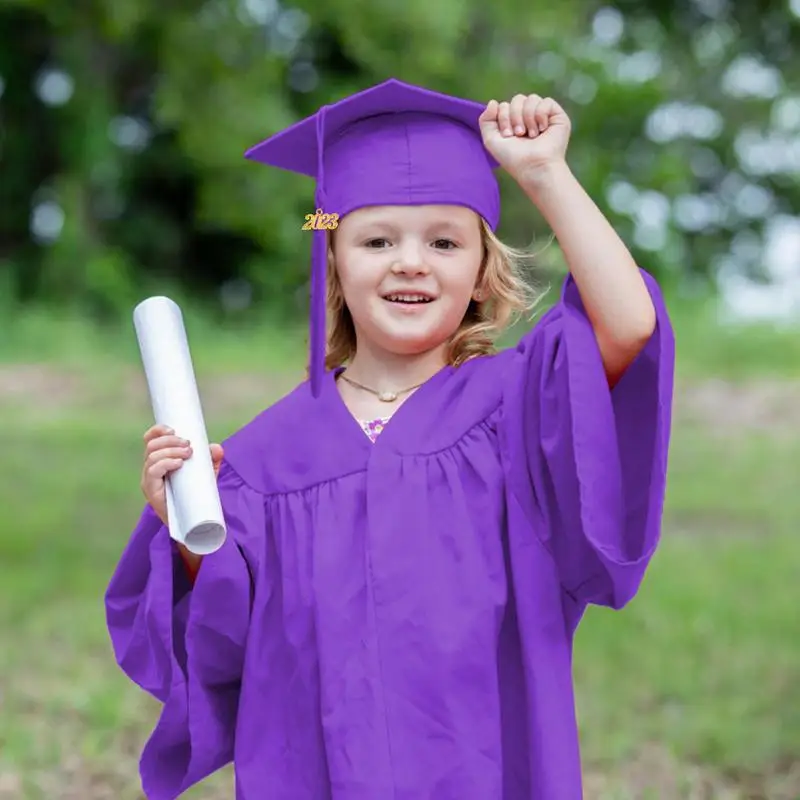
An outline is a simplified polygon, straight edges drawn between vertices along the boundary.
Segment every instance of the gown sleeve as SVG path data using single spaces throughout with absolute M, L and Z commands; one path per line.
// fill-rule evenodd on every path
M 149 505 L 144 510 L 111 579 L 105 598 L 107 624 L 115 657 L 123 672 L 136 684 L 161 702 L 162 710 L 156 726 L 144 748 L 140 762 L 142 788 L 148 800 L 174 800 L 187 789 L 231 761 L 246 640 L 251 612 L 255 558 L 251 544 L 263 527 L 263 499 L 248 487 L 224 461 L 217 479 L 228 533 L 222 548 L 204 558 L 194 583 L 189 580 L 184 564 L 170 535 Z
M 563 590 L 579 605 L 591 603 L 620 609 L 636 594 L 659 540 L 666 483 L 667 459 L 670 434 L 674 363 L 674 336 L 658 285 L 650 275 L 641 271 L 656 309 L 657 326 L 649 342 L 613 389 L 609 388 L 596 339 L 572 276 L 568 277 L 559 301 L 519 343 L 504 396 L 504 434 L 512 489 L 533 530 L 552 557 Z

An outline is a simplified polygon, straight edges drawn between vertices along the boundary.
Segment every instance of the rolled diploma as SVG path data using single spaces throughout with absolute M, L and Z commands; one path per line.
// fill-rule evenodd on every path
M 179 436 L 190 441 L 193 452 L 180 468 L 168 475 L 165 484 L 170 537 L 196 555 L 207 555 L 219 549 L 226 539 L 226 528 L 219 493 L 210 453 L 206 428 L 181 311 L 177 304 L 168 298 L 159 296 L 146 299 L 134 308 L 133 319 L 156 424 L 168 425 Z

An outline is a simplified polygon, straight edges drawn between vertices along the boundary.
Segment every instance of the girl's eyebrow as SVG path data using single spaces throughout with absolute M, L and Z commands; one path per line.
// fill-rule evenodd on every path
M 365 236 L 372 236 L 390 234 L 395 234 L 398 229 L 390 223 L 382 221 L 377 221 L 373 222 L 363 222 L 355 231 L 356 238 L 362 238 Z
M 385 219 L 370 220 L 366 219 L 354 228 L 356 239 L 369 235 L 376 235 L 377 233 L 394 235 L 398 233 L 398 226 L 394 223 Z M 427 224 L 424 229 L 426 235 L 449 233 L 463 237 L 467 235 L 467 224 L 450 220 L 442 219 Z
M 451 220 L 443 220 L 432 224 L 428 228 L 429 231 L 442 232 L 448 232 L 460 235 L 462 236 L 466 234 L 466 225 L 458 223 Z

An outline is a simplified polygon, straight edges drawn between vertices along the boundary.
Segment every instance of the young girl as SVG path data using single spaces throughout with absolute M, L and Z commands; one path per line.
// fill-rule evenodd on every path
M 532 94 L 482 106 L 390 80 L 320 112 L 250 150 L 250 159 L 317 177 L 316 206 L 338 227 L 313 232 L 311 379 L 254 419 L 212 452 L 229 533 L 223 548 L 201 559 L 170 540 L 164 500 L 164 477 L 192 454 L 178 430 L 148 430 L 142 486 L 148 502 L 107 591 L 107 617 L 117 661 L 132 680 L 164 704 L 141 760 L 141 785 L 150 800 L 170 800 L 232 760 L 238 800 L 579 800 L 583 794 L 571 672 L 572 637 L 589 602 L 619 609 L 634 596 L 659 539 L 669 441 L 674 352 L 671 329 L 656 283 L 642 271 L 565 164 L 570 122 L 558 103 Z M 507 249 L 493 236 L 500 216 L 495 166 L 509 171 L 549 223 L 566 255 L 570 273 L 558 302 L 513 349 L 491 353 L 491 338 L 525 298 Z M 326 352 L 326 304 L 331 320 Z

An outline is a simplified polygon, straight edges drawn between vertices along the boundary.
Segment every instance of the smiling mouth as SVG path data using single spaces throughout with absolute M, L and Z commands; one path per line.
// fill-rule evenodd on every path
M 414 294 L 395 293 L 395 294 L 384 295 L 383 299 L 389 302 L 408 305 L 415 304 L 424 304 L 432 302 L 434 298 L 429 296 Z

